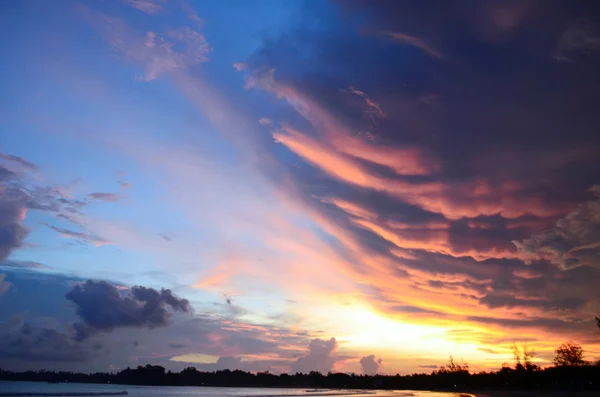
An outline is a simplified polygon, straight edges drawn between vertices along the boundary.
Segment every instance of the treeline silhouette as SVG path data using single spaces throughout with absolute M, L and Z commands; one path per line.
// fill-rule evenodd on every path
M 179 372 L 166 371 L 164 367 L 151 365 L 139 366 L 134 369 L 128 368 L 116 373 L 99 373 L 87 374 L 70 372 L 40 371 L 12 372 L 0 369 L 0 380 L 91 383 L 106 383 L 130 385 L 175 386 L 204 386 L 259 387 L 369 389 L 455 390 L 512 390 L 516 389 L 533 390 L 563 389 L 574 390 L 600 390 L 600 365 L 555 366 L 543 369 L 536 366 L 517 365 L 514 369 L 506 366 L 495 372 L 470 373 L 467 366 L 454 364 L 451 360 L 451 365 L 443 367 L 428 374 L 396 375 L 392 376 L 376 375 L 360 375 L 330 372 L 326 376 L 318 372 L 274 375 L 268 372 L 251 373 L 238 370 L 222 370 L 214 372 L 201 372 L 190 366 Z

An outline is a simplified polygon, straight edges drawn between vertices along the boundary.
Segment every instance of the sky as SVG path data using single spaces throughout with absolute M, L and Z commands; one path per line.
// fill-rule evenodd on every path
M 600 360 L 600 336 L 593 317 L 600 314 L 600 12 L 597 1 L 518 1 L 214 0 L 26 0 L 0 3 L 0 368 L 15 370 L 38 369 L 109 371 L 153 363 L 176 371 L 191 365 L 201 370 L 231 369 L 282 372 L 331 371 L 386 374 L 428 372 L 446 363 L 450 355 L 474 370 L 496 369 L 512 359 L 511 344 L 536 351 L 535 364 L 551 365 L 556 346 L 570 340 L 583 346 L 586 360 Z

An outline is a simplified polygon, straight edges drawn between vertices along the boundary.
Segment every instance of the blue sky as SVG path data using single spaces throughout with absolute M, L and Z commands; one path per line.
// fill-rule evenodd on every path
M 450 354 L 468 361 L 473 368 L 493 368 L 511 359 L 511 342 L 534 346 L 540 365 L 550 364 L 554 347 L 568 338 L 584 344 L 592 359 L 600 354 L 594 320 L 600 296 L 591 281 L 598 277 L 598 165 L 597 112 L 589 105 L 598 99 L 598 9 L 558 2 L 545 13 L 536 4 L 493 2 L 468 11 L 461 2 L 406 3 L 349 1 L 189 1 L 159 0 L 67 1 L 25 1 L 2 4 L 0 20 L 0 151 L 1 203 L 0 331 L 8 342 L 27 324 L 58 330 L 57 339 L 44 342 L 43 354 L 32 345 L 0 356 L 0 366 L 8 368 L 119 368 L 139 362 L 215 369 L 229 365 L 248 370 L 309 370 L 361 372 L 361 358 L 370 357 L 379 373 L 413 372 L 444 361 Z M 167 316 L 157 325 L 139 317 L 91 319 L 86 312 L 109 313 L 150 303 L 136 294 L 140 286 L 155 289 Z M 73 352 L 52 361 L 53 349 L 67 341 Z M 183 304 L 170 305 L 170 292 Z

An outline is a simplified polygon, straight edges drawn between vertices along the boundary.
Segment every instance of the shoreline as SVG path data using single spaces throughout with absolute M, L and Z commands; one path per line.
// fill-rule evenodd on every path
M 342 392 L 347 391 L 338 395 L 345 395 L 362 394 L 356 392 L 408 392 L 412 391 L 438 393 L 448 393 L 449 396 L 456 397 L 568 397 L 572 396 L 583 397 L 597 397 L 599 392 L 596 390 L 567 389 L 559 390 L 548 389 L 526 390 L 474 390 L 426 389 L 377 389 L 335 388 L 331 387 L 317 388 L 309 386 L 289 386 L 285 387 L 277 386 L 258 386 L 254 385 L 248 386 L 241 385 L 233 386 L 197 385 L 159 385 L 137 384 L 113 383 L 87 382 L 58 382 L 58 384 L 101 385 L 117 385 L 125 387 L 130 386 L 141 387 L 190 387 L 256 389 L 305 389 L 307 392 L 306 397 L 311 396 L 311 392 L 336 390 Z M 46 383 L 46 381 L 40 380 L 0 380 L 0 382 L 17 382 Z M 123 395 L 122 391 L 120 392 L 109 392 L 105 394 L 102 392 L 89 392 L 84 395 Z M 4 394 L 0 391 L 0 397 L 9 395 L 14 396 L 18 395 L 25 396 L 27 392 L 19 394 Z M 331 396 L 336 396 L 339 394 L 328 394 Z M 37 394 L 36 395 L 49 395 L 51 394 Z
M 572 396 L 583 397 L 597 397 L 599 392 L 596 390 L 516 390 L 510 391 L 498 390 L 494 391 L 488 390 L 483 391 L 476 391 L 464 392 L 464 397 L 470 396 L 481 397 L 554 397 L 568 397 Z M 460 392 L 456 395 L 462 397 Z

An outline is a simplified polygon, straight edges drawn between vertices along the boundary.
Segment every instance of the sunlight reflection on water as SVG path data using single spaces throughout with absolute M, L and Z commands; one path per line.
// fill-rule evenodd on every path
M 170 386 L 143 386 L 65 383 L 51 384 L 40 382 L 0 382 L 0 395 L 10 393 L 28 393 L 28 396 L 36 396 L 30 393 L 110 393 L 127 391 L 128 396 L 141 397 L 145 396 L 156 397 L 190 397 L 194 396 L 203 397 L 294 397 L 298 396 L 309 397 L 316 397 L 331 396 L 342 397 L 346 396 L 353 397 L 368 397 L 372 396 L 383 397 L 474 397 L 468 394 L 415 391 L 365 390 L 341 390 L 307 389 L 251 388 L 233 388 Z

